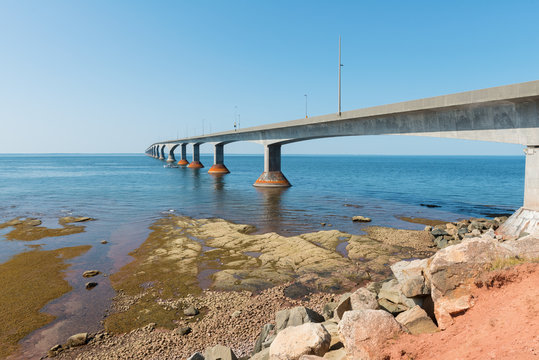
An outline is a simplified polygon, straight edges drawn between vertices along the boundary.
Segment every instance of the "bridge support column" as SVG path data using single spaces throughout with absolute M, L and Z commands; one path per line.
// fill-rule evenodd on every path
M 169 152 L 168 157 L 166 161 L 167 163 L 171 163 L 176 161 L 174 154 L 174 149 L 175 151 L 176 146 L 171 146 Z
M 208 173 L 213 174 L 226 174 L 230 172 L 224 164 L 224 144 L 215 144 L 214 155 L 214 163 L 210 169 L 209 169 Z
M 187 159 L 187 145 L 188 144 L 185 143 L 181 144 L 181 157 L 179 161 L 178 160 L 178 165 L 183 166 L 189 165 L 189 163 Z
M 193 144 L 193 155 L 192 162 L 187 166 L 190 168 L 202 168 L 204 167 L 202 163 L 200 161 L 200 156 L 199 149 L 201 144 L 200 143 L 197 143 Z
M 529 146 L 525 150 L 526 156 L 525 181 L 524 208 L 535 211 L 539 211 L 539 146 Z
M 265 145 L 264 160 L 264 171 L 260 177 L 256 181 L 253 185 L 257 187 L 289 187 L 292 185 L 290 183 L 282 173 L 281 170 L 281 144 L 274 144 L 270 145 Z
M 163 160 L 165 159 L 164 154 L 164 150 L 165 146 L 164 145 L 162 146 L 158 146 L 159 160 Z
M 524 150 L 526 155 L 525 176 L 524 205 L 513 214 L 496 232 L 506 238 L 516 238 L 530 234 L 535 237 L 539 237 L 539 146 L 529 146 Z

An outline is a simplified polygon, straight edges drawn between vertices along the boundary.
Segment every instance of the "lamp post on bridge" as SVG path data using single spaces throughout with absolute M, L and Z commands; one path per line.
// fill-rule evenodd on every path
M 307 103 L 307 96 L 308 98 L 307 94 L 303 95 L 305 96 L 305 118 L 308 118 Z
M 341 62 L 341 36 L 339 36 L 339 58 L 338 77 L 338 115 L 341 116 L 341 69 L 343 65 Z

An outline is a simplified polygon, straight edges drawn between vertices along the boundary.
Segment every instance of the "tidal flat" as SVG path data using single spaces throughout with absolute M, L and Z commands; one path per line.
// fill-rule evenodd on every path
M 172 331 L 183 326 L 191 326 L 196 332 L 182 346 L 186 353 L 206 343 L 200 331 L 221 333 L 221 340 L 229 343 L 242 337 L 245 354 L 267 315 L 292 304 L 309 306 L 320 311 L 323 304 L 339 294 L 371 281 L 381 280 L 389 274 L 388 264 L 402 259 L 427 257 L 433 253 L 432 242 L 427 232 L 414 230 L 403 230 L 374 226 L 365 228 L 366 235 L 355 235 L 336 230 L 326 230 L 285 237 L 274 232 L 257 233 L 254 226 L 235 223 L 221 219 L 196 219 L 184 216 L 166 215 L 151 223 L 149 235 L 141 245 L 129 253 L 132 260 L 112 273 L 108 279 L 116 294 L 103 323 L 104 331 L 111 336 L 139 330 L 150 324 L 165 331 Z M 2 332 L 3 357 L 17 350 L 17 343 L 24 337 L 54 320 L 54 316 L 39 311 L 52 300 L 57 299 L 72 289 L 64 277 L 70 263 L 75 264 L 76 258 L 90 249 L 90 244 L 44 251 L 40 244 L 28 245 L 29 250 L 16 255 L 0 266 L 10 290 L 3 292 L 2 305 L 5 328 Z M 58 228 L 43 227 L 39 218 L 11 219 L 0 226 L 14 228 L 4 236 L 11 241 L 29 241 L 84 231 L 84 225 L 70 225 L 70 223 L 94 220 L 86 217 L 74 218 L 60 218 Z M 219 326 L 219 318 L 230 317 L 230 312 L 239 312 L 250 318 L 241 333 L 229 332 L 230 328 Z M 183 310 L 194 304 L 201 309 L 196 317 L 186 316 Z
M 33 331 L 49 323 L 54 320 L 54 316 L 39 311 L 50 301 L 58 298 L 72 289 L 68 282 L 64 279 L 64 272 L 69 266 L 70 260 L 88 251 L 92 246 L 83 246 L 67 247 L 55 250 L 42 250 L 37 246 L 32 250 L 15 255 L 8 261 L 0 265 L 0 281 L 2 288 L 0 295 L 0 316 L 3 320 L 0 324 L 0 359 L 5 357 L 17 350 L 19 341 Z
M 144 243 L 129 254 L 135 259 L 110 276 L 111 284 L 118 293 L 113 302 L 113 313 L 104 321 L 107 334 L 120 334 L 138 331 L 148 325 L 168 331 L 188 326 L 194 331 L 188 340 L 177 338 L 174 346 L 181 346 L 181 354 L 186 356 L 215 340 L 215 336 L 204 336 L 204 334 L 219 334 L 218 338 L 221 343 L 236 344 L 242 339 L 240 353 L 247 354 L 257 333 L 269 314 L 292 304 L 308 305 L 321 311 L 324 302 L 335 298 L 339 294 L 370 282 L 384 279 L 391 273 L 388 264 L 404 259 L 428 257 L 434 253 L 428 232 L 377 227 L 367 227 L 365 235 L 354 235 L 335 230 L 322 231 L 287 237 L 274 233 L 256 234 L 254 226 L 237 224 L 221 219 L 197 219 L 171 215 L 156 221 L 151 227 L 152 232 Z M 241 333 L 219 324 L 221 318 L 230 321 L 233 313 L 242 314 Z M 183 314 L 192 304 L 200 308 L 200 314 L 194 317 Z

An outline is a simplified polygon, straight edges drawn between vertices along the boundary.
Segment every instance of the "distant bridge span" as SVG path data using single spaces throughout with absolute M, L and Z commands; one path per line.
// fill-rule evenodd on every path
M 539 81 L 527 82 L 397 103 L 320 116 L 276 123 L 237 130 L 166 141 L 152 144 L 146 149 L 147 154 L 164 160 L 166 147 L 168 151 L 168 161 L 175 161 L 174 151 L 177 147 L 181 147 L 181 159 L 178 164 L 193 167 L 202 167 L 199 156 L 199 146 L 204 143 L 213 143 L 215 147 L 214 163 L 209 172 L 227 174 L 228 170 L 224 164 L 224 145 L 238 141 L 248 141 L 260 143 L 265 147 L 264 171 L 254 185 L 264 187 L 291 186 L 281 171 L 281 146 L 290 143 L 328 137 L 372 135 L 411 135 L 520 144 L 526 147 L 526 163 L 524 207 L 539 212 Z M 193 144 L 193 161 L 189 164 L 186 158 L 186 148 L 187 144 Z

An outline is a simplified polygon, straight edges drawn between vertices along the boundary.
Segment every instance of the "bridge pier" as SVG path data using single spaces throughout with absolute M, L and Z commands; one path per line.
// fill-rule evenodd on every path
M 230 172 L 224 164 L 224 144 L 220 143 L 216 144 L 215 143 L 214 154 L 214 163 L 209 170 L 208 173 L 213 174 L 225 174 L 230 173 Z
M 496 232 L 506 238 L 517 238 L 529 234 L 539 238 L 539 146 L 528 146 L 525 150 L 526 157 L 525 174 L 524 205 L 513 214 Z
M 167 145 L 168 148 L 169 146 L 169 152 L 167 160 L 167 163 L 172 163 L 176 161 L 174 154 L 174 150 L 176 149 L 178 145 L 177 144 L 175 145 Z
M 187 159 L 187 143 L 182 143 L 181 146 L 181 157 L 179 161 L 178 160 L 178 165 L 183 166 L 189 165 L 189 163 Z
M 202 168 L 204 167 L 202 163 L 200 161 L 200 155 L 199 150 L 201 143 L 196 143 L 194 144 L 193 145 L 193 156 L 192 161 L 188 166 L 188 168 Z
M 261 187 L 290 187 L 291 185 L 284 175 L 281 171 L 281 144 L 272 144 L 268 145 L 264 145 L 264 171 L 261 175 L 252 186 Z
M 165 158 L 164 151 L 165 145 L 160 145 L 162 146 L 158 146 L 159 160 L 164 160 Z

